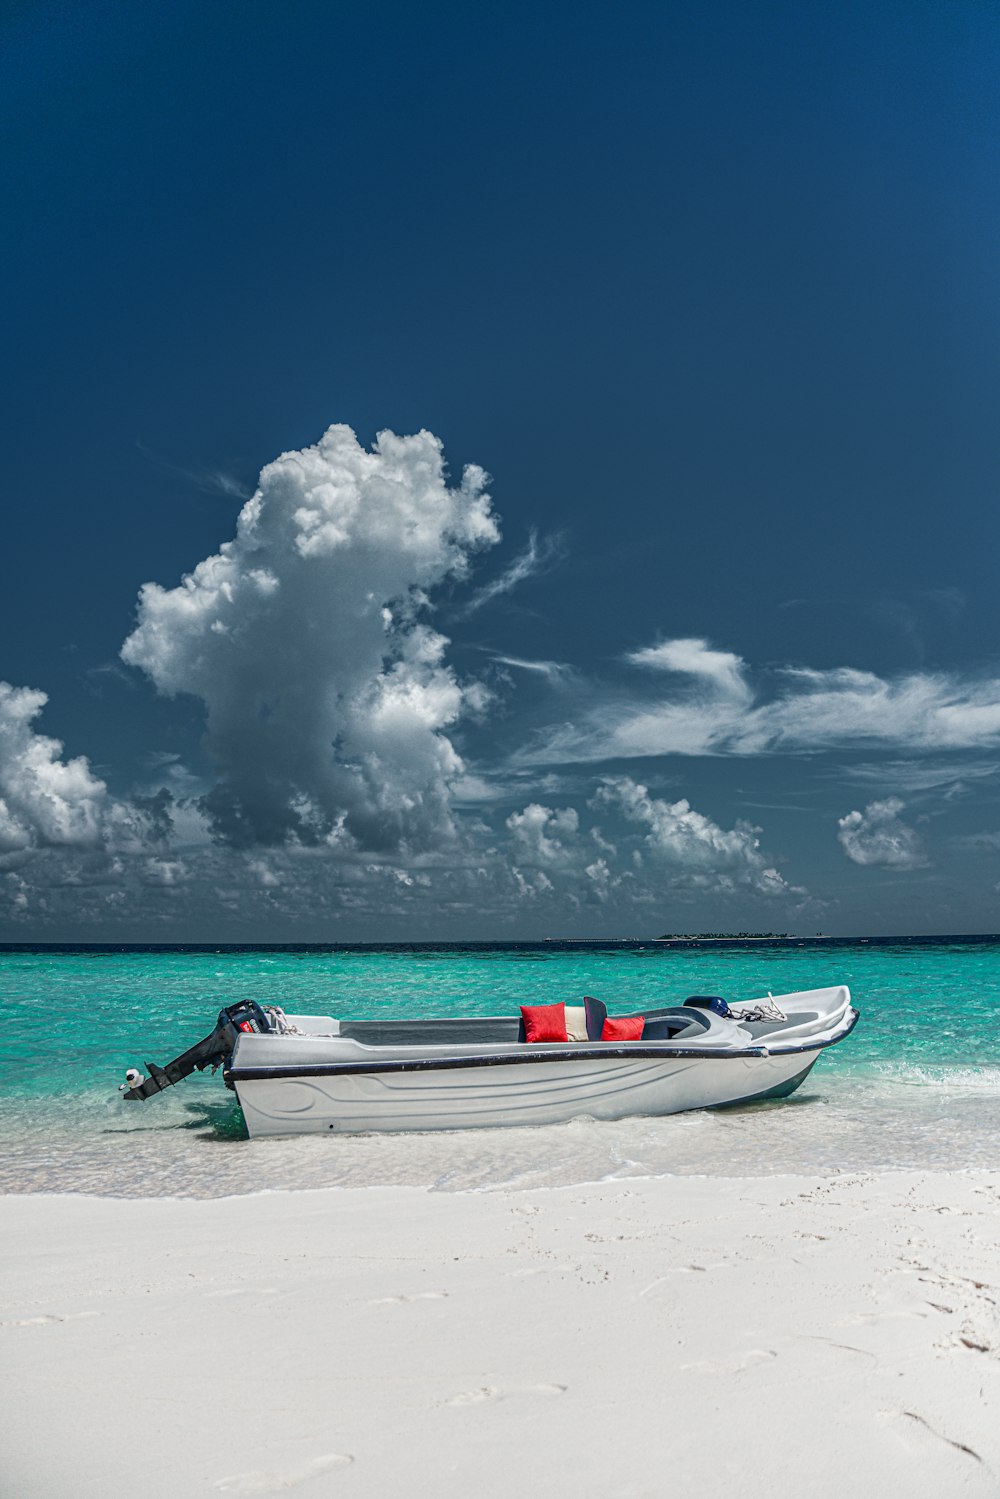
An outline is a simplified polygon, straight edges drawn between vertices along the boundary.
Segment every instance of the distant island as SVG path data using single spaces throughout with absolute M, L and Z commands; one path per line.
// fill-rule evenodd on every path
M 793 934 L 785 933 L 741 931 L 739 932 L 706 932 L 679 934 L 664 934 L 652 940 L 661 941 L 747 941 L 788 940 L 793 939 Z

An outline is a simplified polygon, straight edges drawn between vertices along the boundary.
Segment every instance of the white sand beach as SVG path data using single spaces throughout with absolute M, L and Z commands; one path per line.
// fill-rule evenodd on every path
M 995 1496 L 1000 1490 L 1000 1174 L 898 1174 L 881 1176 L 659 1179 L 539 1191 L 447 1194 L 400 1188 L 273 1194 L 211 1201 L 12 1196 L 2 1200 L 2 1493 L 9 1499 L 77 1499 L 132 1490 L 152 1499 L 226 1495 L 366 1496 L 572 1496 L 765 1495 Z

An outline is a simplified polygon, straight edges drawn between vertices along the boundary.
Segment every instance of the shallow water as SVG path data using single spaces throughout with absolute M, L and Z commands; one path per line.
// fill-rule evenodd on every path
M 216 1196 L 257 1190 L 404 1184 L 447 1190 L 570 1184 L 611 1178 L 679 1174 L 751 1175 L 921 1168 L 956 1169 L 996 1165 L 1000 1134 L 1000 941 L 954 942 L 790 948 L 676 949 L 639 944 L 359 949 L 0 951 L 2 1046 L 0 1192 L 66 1191 L 125 1196 L 169 1195 Z M 237 1101 L 216 1078 L 196 1076 L 145 1104 L 124 1103 L 116 1088 L 127 1065 L 168 1060 L 212 1029 L 219 1007 L 247 996 L 297 1012 L 351 1016 L 515 1013 L 518 1005 L 597 994 L 615 1011 L 679 1002 L 690 993 L 716 993 L 737 1000 L 847 982 L 863 1020 L 848 1042 L 823 1054 L 805 1086 L 789 1100 L 661 1118 L 438 1134 L 247 1141 Z

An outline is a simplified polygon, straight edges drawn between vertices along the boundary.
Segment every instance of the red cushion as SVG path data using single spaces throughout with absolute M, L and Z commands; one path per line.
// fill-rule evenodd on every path
M 524 1021 L 526 1042 L 531 1043 L 551 1041 L 564 1042 L 568 1040 L 566 1025 L 564 1001 L 552 1005 L 536 1006 L 521 1006 L 521 1013 Z
M 632 1041 L 641 1039 L 644 1027 L 644 1017 L 628 1017 L 606 1018 L 602 1030 L 601 1040 Z

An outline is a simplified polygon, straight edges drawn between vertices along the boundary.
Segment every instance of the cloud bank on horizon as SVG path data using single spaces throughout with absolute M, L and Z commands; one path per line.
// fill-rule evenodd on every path
M 333 425 L 317 443 L 267 464 L 229 539 L 174 586 L 146 582 L 120 656 L 166 698 L 188 695 L 202 704 L 212 784 L 185 792 L 166 779 L 138 793 L 113 792 L 84 756 L 65 758 L 62 745 L 36 728 L 46 694 L 0 683 L 0 874 L 11 919 L 56 921 L 72 906 L 85 919 L 177 923 L 212 899 L 222 914 L 293 922 L 304 915 L 516 922 L 529 906 L 557 923 L 588 909 L 620 922 L 655 921 L 665 901 L 709 895 L 730 907 L 814 914 L 825 906 L 780 871 L 760 827 L 741 817 L 728 828 L 682 796 L 669 801 L 613 767 L 621 761 L 821 754 L 834 749 L 892 750 L 903 770 L 926 760 L 925 791 L 958 782 L 930 764 L 929 756 L 1000 749 L 1000 679 L 911 671 L 891 679 L 851 667 L 821 670 L 787 664 L 756 675 L 740 656 L 696 637 L 665 640 L 625 653 L 629 684 L 600 682 L 556 661 L 490 651 L 490 660 L 524 672 L 559 712 L 557 724 L 524 731 L 512 748 L 470 759 L 462 733 L 516 708 L 517 683 L 457 671 L 434 613 L 469 585 L 448 616 L 459 625 L 555 563 L 564 543 L 537 539 L 491 580 L 476 582 L 475 564 L 502 540 L 483 469 L 472 464 L 450 485 L 441 441 L 428 431 L 401 437 L 386 431 L 366 450 L 348 426 Z M 905 803 L 893 794 L 843 816 L 821 833 L 851 864 L 906 872 L 931 863 L 922 840 L 899 816 Z M 576 783 L 576 804 L 554 805 L 554 766 L 603 766 Z

